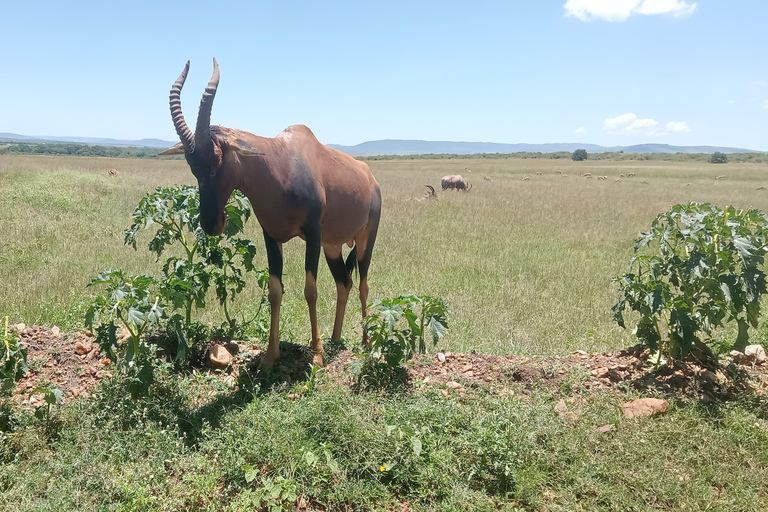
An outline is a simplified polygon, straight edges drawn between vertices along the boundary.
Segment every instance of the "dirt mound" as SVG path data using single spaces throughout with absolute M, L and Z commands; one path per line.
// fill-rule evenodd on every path
M 14 392 L 14 400 L 24 405 L 36 406 L 42 404 L 42 394 L 29 395 L 38 385 L 48 383 L 58 385 L 64 392 L 65 400 L 89 395 L 89 391 L 105 377 L 111 376 L 109 369 L 104 369 L 112 362 L 101 354 L 93 336 L 85 333 L 63 333 L 55 326 L 51 328 L 39 326 L 31 326 L 20 330 L 20 343 L 28 349 L 27 358 L 30 370 L 18 384 Z
M 732 362 L 721 368 L 709 368 L 693 363 L 678 363 L 671 367 L 663 366 L 654 372 L 647 359 L 649 353 L 640 346 L 615 353 L 591 354 L 580 350 L 563 357 L 521 356 L 504 356 L 489 354 L 440 353 L 416 356 L 408 365 L 408 383 L 441 387 L 445 395 L 451 392 L 463 393 L 467 388 L 515 385 L 523 390 L 536 386 L 557 387 L 572 389 L 603 389 L 620 386 L 696 395 L 704 401 L 717 397 L 728 398 L 741 390 L 761 394 L 768 392 L 768 361 L 758 365 L 738 365 Z M 30 370 L 15 388 L 14 400 L 23 405 L 35 406 L 41 403 L 43 395 L 30 396 L 31 391 L 43 383 L 57 384 L 64 391 L 65 401 L 82 396 L 88 397 L 90 390 L 104 378 L 111 376 L 110 360 L 100 353 L 93 336 L 89 333 L 63 333 L 56 327 L 33 326 L 22 328 L 19 341 L 27 348 Z M 273 380 L 288 383 L 304 381 L 311 366 L 312 354 L 308 346 L 281 342 L 281 356 L 275 364 Z M 234 340 L 223 345 L 233 354 L 232 364 L 226 368 L 214 370 L 231 386 L 235 385 L 242 369 L 246 368 L 252 373 L 259 363 L 262 350 L 260 345 Z M 350 369 L 356 358 L 353 352 L 329 343 L 326 347 L 326 376 L 347 385 L 354 381 Z M 205 349 L 197 360 L 213 372 L 213 365 L 205 364 L 209 355 Z

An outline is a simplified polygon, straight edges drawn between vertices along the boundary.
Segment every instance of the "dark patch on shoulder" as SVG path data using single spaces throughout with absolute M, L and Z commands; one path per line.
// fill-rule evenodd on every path
M 291 170 L 290 184 L 287 193 L 287 198 L 291 205 L 308 210 L 308 221 L 315 216 L 318 220 L 322 209 L 322 205 L 316 182 L 306 161 L 299 154 L 294 161 Z

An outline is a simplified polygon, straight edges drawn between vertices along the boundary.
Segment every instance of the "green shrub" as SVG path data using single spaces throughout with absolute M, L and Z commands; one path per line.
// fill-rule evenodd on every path
M 399 384 L 403 384 L 406 376 L 402 365 L 411 359 L 415 353 L 427 353 L 427 343 L 424 338 L 431 339 L 434 346 L 445 335 L 448 327 L 447 317 L 450 313 L 449 307 L 442 299 L 430 296 L 419 296 L 411 294 L 388 299 L 378 299 L 369 306 L 371 311 L 364 320 L 364 329 L 369 339 L 367 350 L 367 357 L 360 362 L 357 372 L 357 388 L 389 388 Z
M 721 152 L 716 152 L 712 154 L 710 159 L 710 163 L 717 164 L 722 163 L 726 163 L 728 162 L 728 158 L 726 154 Z
M 160 187 L 145 196 L 134 211 L 132 225 L 124 231 L 125 243 L 137 248 L 137 239 L 140 231 L 159 226 L 154 236 L 148 243 L 149 250 L 155 253 L 159 259 L 169 245 L 178 242 L 184 250 L 184 257 L 169 256 L 163 266 L 164 279 L 160 284 L 159 290 L 173 309 L 184 310 L 184 327 L 192 325 L 192 307 L 204 308 L 207 291 L 213 286 L 232 334 L 236 329 L 236 319 L 229 309 L 229 304 L 245 286 L 244 272 L 256 272 L 258 284 L 262 291 L 262 306 L 265 301 L 268 278 L 268 271 L 255 269 L 253 262 L 256 252 L 256 246 L 252 241 L 239 237 L 251 214 L 250 205 L 246 197 L 239 191 L 234 192 L 225 208 L 227 223 L 222 237 L 208 237 L 199 225 L 199 189 L 193 186 Z M 243 319 L 243 324 L 251 324 L 257 317 L 247 320 Z
M 588 156 L 587 150 L 583 149 L 578 149 L 573 152 L 572 156 L 572 160 L 575 161 L 582 161 L 587 160 Z
M 4 323 L 4 327 L 2 341 L 0 345 L 0 401 L 10 396 L 16 384 L 27 372 L 29 368 L 27 362 L 27 349 L 20 344 L 18 335 L 15 330 L 9 328 L 9 320 L 6 315 Z
M 730 206 L 722 210 L 710 204 L 693 202 L 686 205 L 677 205 L 654 220 L 650 231 L 642 233 L 635 246 L 636 254 L 644 247 L 652 248 L 650 253 L 638 254 L 631 259 L 628 272 L 614 281 L 619 283 L 618 300 L 613 309 L 615 321 L 624 328 L 623 310 L 627 306 L 641 315 L 634 332 L 641 342 L 667 356 L 684 357 L 694 344 L 704 348 L 698 336 L 711 334 L 713 329 L 735 320 L 738 326 L 738 335 L 732 347 L 741 350 L 747 345 L 749 326 L 757 327 L 760 311 L 760 298 L 766 291 L 766 278 L 763 268 L 768 232 L 768 216 L 755 209 L 737 210 Z

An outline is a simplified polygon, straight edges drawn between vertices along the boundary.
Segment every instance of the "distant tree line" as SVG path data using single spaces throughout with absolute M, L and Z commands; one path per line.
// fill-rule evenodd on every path
M 164 148 L 133 147 L 93 145 L 70 143 L 0 143 L 0 154 L 57 155 L 129 158 L 158 158 L 158 154 Z M 717 163 L 726 161 L 732 163 L 768 163 L 768 153 L 734 153 L 726 155 L 717 152 L 713 154 L 703 153 L 627 153 L 620 151 L 616 152 L 588 153 L 589 160 L 613 160 L 620 161 L 633 160 L 688 161 L 713 162 L 713 156 Z M 454 159 L 573 159 L 574 153 L 565 151 L 548 153 L 536 152 L 454 154 L 381 155 L 356 157 L 365 161 L 389 160 Z M 164 158 L 179 159 L 184 157 L 178 155 Z
M 562 151 L 551 153 L 531 152 L 501 153 L 455 154 L 387 155 L 361 156 L 356 158 L 366 161 L 389 160 L 446 159 L 573 159 L 573 153 Z M 588 153 L 589 160 L 606 160 L 623 161 L 634 160 L 677 161 L 683 162 L 687 161 L 710 162 L 713 155 L 708 153 L 626 153 L 621 151 L 616 152 Z M 727 155 L 727 163 L 768 163 L 768 153 L 732 153 Z
M 93 145 L 70 143 L 0 143 L 0 154 L 43 155 L 60 155 L 102 157 L 135 158 L 155 158 L 163 148 L 132 147 Z

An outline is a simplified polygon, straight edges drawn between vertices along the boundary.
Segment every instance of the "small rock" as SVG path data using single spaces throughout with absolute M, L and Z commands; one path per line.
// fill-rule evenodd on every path
M 441 393 L 444 397 L 448 397 L 449 396 L 449 392 L 445 389 L 440 389 Z
M 609 379 L 613 382 L 619 382 L 623 380 L 622 376 L 618 371 L 614 369 L 610 369 L 608 373 L 609 373 Z
M 599 378 L 608 378 L 609 376 L 609 369 L 604 367 L 594 369 L 590 372 L 594 377 Z
M 51 329 L 52 334 L 55 336 L 59 336 L 61 333 L 60 329 L 58 326 L 54 325 Z
M 653 416 L 665 413 L 667 410 L 669 404 L 664 400 L 653 398 L 641 398 L 643 399 L 634 400 L 621 405 L 622 411 L 625 417 L 629 419 L 638 417 Z
M 718 381 L 717 376 L 715 373 L 710 370 L 704 370 L 700 375 L 701 379 L 708 382 L 713 384 L 717 382 Z
M 741 352 L 736 350 L 732 350 L 731 352 L 730 350 L 729 356 L 736 362 L 741 362 L 743 359 L 745 355 Z
M 210 347 L 209 354 L 209 359 L 214 366 L 221 367 L 226 367 L 231 364 L 233 359 L 231 354 L 223 345 L 219 344 L 215 344 Z
M 18 323 L 13 326 L 14 328 L 17 332 L 21 332 L 25 330 L 26 328 L 26 324 L 22 323 Z
M 609 433 L 611 430 L 611 426 L 608 424 L 607 424 L 600 426 L 598 429 L 599 432 L 604 433 Z
M 471 364 L 470 364 L 463 366 L 461 372 L 464 373 L 468 372 L 473 370 L 473 365 Z
M 580 355 L 588 355 L 588 353 L 586 351 L 582 350 L 577 350 L 573 352 L 573 354 Z
M 78 355 L 84 355 L 90 352 L 93 348 L 92 343 L 86 340 L 82 342 L 80 341 L 75 341 L 75 353 Z
M 562 419 L 571 421 L 575 421 L 578 419 L 575 413 L 569 411 L 567 405 L 563 399 L 562 399 L 555 405 L 554 409 L 557 415 Z
M 437 354 L 437 358 L 440 363 L 445 363 L 446 361 L 446 357 L 444 353 L 441 352 Z
M 286 397 L 291 400 L 295 400 L 301 397 L 300 396 L 298 393 L 291 393 Z
M 761 364 L 766 361 L 766 353 L 764 348 L 760 345 L 750 345 L 745 348 L 744 355 L 744 361 L 749 364 Z
M 452 389 L 457 390 L 462 389 L 463 387 L 460 383 L 453 381 L 448 381 L 446 384 L 446 386 Z

